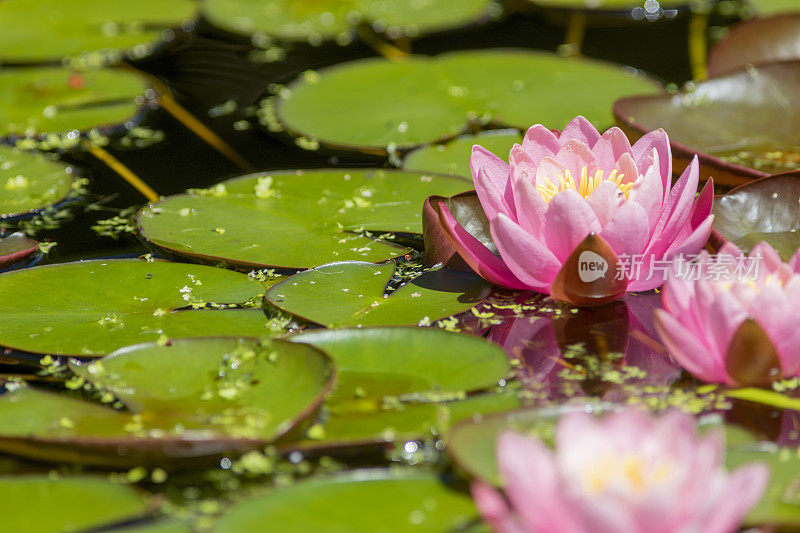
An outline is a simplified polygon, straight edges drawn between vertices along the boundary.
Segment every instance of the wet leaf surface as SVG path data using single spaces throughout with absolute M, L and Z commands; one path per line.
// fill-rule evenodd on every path
M 38 251 L 39 243 L 20 232 L 16 232 L 7 236 L 0 238 L 0 268 L 4 268 L 13 265 L 30 257 Z
M 60 67 L 37 67 L 33 68 L 4 68 L 0 73 L 0 137 L 11 135 L 32 135 L 52 133 L 64 134 L 74 131 L 82 132 L 95 127 L 117 125 L 134 118 L 139 109 L 136 98 L 145 92 L 145 79 L 139 74 L 120 70 L 106 69 L 79 72 Z
M 301 78 L 280 93 L 274 111 L 290 132 L 330 147 L 369 151 L 412 148 L 425 143 L 439 141 L 463 133 L 470 123 L 491 123 L 524 129 L 537 122 L 552 128 L 562 128 L 574 115 L 583 114 L 600 127 L 611 126 L 612 120 L 609 111 L 612 102 L 621 96 L 641 92 L 654 92 L 655 85 L 635 72 L 588 59 L 566 59 L 549 53 L 498 49 L 447 53 L 433 58 L 413 57 L 396 64 L 382 59 L 367 59 L 341 64 Z M 590 83 L 593 91 L 583 90 Z
M 31 268 L 0 275 L 0 344 L 29 352 L 87 356 L 104 355 L 124 346 L 166 338 L 224 335 L 257 337 L 269 333 L 266 316 L 260 308 L 237 308 L 263 294 L 263 285 L 243 274 L 205 266 L 134 260 L 99 260 Z M 218 308 L 205 304 L 217 304 Z
M 32 533 L 43 533 L 84 531 L 142 517 L 149 511 L 147 501 L 142 492 L 132 487 L 113 483 L 101 477 L 83 476 L 56 478 L 37 475 L 21 476 L 0 476 L 0 498 L 6 511 L 3 517 L 3 528 L 9 531 L 24 531 Z
M 405 254 L 410 249 L 393 244 L 390 236 L 378 239 L 384 232 L 421 233 L 421 205 L 427 196 L 442 191 L 459 192 L 471 188 L 471 183 L 455 177 L 435 176 L 414 172 L 371 170 L 342 170 L 338 169 L 271 173 L 246 176 L 227 181 L 209 191 L 174 196 L 143 209 L 138 216 L 139 229 L 148 241 L 171 252 L 206 261 L 223 261 L 229 264 L 256 267 L 308 268 L 338 260 L 382 261 Z
M 291 336 L 287 340 L 312 344 L 329 353 L 337 364 L 337 386 L 326 402 L 318 433 L 310 432 L 306 440 L 289 446 L 303 449 L 360 445 L 429 437 L 454 422 L 473 415 L 518 407 L 521 403 L 516 394 L 483 394 L 467 397 L 471 392 L 495 388 L 509 376 L 510 368 L 507 356 L 499 347 L 480 338 L 432 328 L 406 327 L 366 328 L 311 331 Z
M 461 530 L 476 519 L 477 513 L 467 492 L 448 486 L 435 475 L 422 472 L 396 472 L 373 470 L 357 470 L 347 475 L 306 481 L 238 504 L 220 522 L 217 528 L 219 533 L 255 530 L 267 523 L 280 524 L 287 529 L 297 533 L 326 531 L 331 533 L 376 532 L 405 532 L 410 530 L 435 533 Z M 301 514 L 296 509 L 305 509 Z
M 509 159 L 508 154 L 514 144 L 522 142 L 522 135 L 516 130 L 490 130 L 479 134 L 462 136 L 443 144 L 427 146 L 413 151 L 405 157 L 402 164 L 404 169 L 425 171 L 463 177 L 471 181 L 472 179 L 469 163 L 472 147 L 476 145 L 480 145 L 505 160 Z
M 789 62 L 757 66 L 698 83 L 695 88 L 672 96 L 640 96 L 623 98 L 615 104 L 615 114 L 624 127 L 638 136 L 649 130 L 664 128 L 671 138 L 675 169 L 680 169 L 696 154 L 700 157 L 702 179 L 713 175 L 715 182 L 731 185 L 739 185 L 766 175 L 800 168 L 800 131 L 794 118 L 800 108 L 800 93 L 796 89 L 800 84 L 800 63 Z
M 766 241 L 780 253 L 787 262 L 800 246 L 800 187 L 800 173 L 788 173 L 782 175 L 761 179 L 733 190 L 728 194 L 715 200 L 713 210 L 715 217 L 715 227 L 722 235 L 745 251 L 749 250 L 761 241 Z
M 0 219 L 26 214 L 34 210 L 53 205 L 63 199 L 70 193 L 75 174 L 74 168 L 43 155 L 19 150 L 0 143 L 0 186 L 2 190 L 0 197 Z
M 202 13 L 215 26 L 236 33 L 247 35 L 265 35 L 283 40 L 308 41 L 313 43 L 333 39 L 345 44 L 353 40 L 356 27 L 359 23 L 370 24 L 377 30 L 385 33 L 391 38 L 414 36 L 434 31 L 455 28 L 488 18 L 494 12 L 491 0 L 430 0 L 426 2 L 415 2 L 408 0 L 318 0 L 311 2 L 299 2 L 292 0 L 205 0 Z
M 191 0 L 137 0 L 133 2 L 120 2 L 116 0 L 72 0 L 67 3 L 56 0 L 47 0 L 32 2 L 25 0 L 4 0 L 0 5 L 0 61 L 22 63 L 56 61 L 66 57 L 80 55 L 89 52 L 103 52 L 108 54 L 112 48 L 121 51 L 144 45 L 149 45 L 162 38 L 162 31 L 172 27 L 177 28 L 194 17 L 196 6 Z
M 332 330 L 314 330 L 290 336 L 287 340 L 311 344 L 327 352 L 337 364 L 338 376 L 337 392 L 328 402 L 358 403 L 363 399 L 380 399 L 384 396 L 395 395 L 464 393 L 495 387 L 501 379 L 505 378 L 510 370 L 507 356 L 499 346 L 479 338 L 434 328 L 406 327 L 376 327 Z
M 385 297 L 385 290 L 394 272 L 395 266 L 392 262 L 377 265 L 359 262 L 344 262 L 325 265 L 300 273 L 269 289 L 267 299 L 279 308 L 310 321 L 330 327 L 396 325 L 416 325 L 423 321 L 427 323 L 465 311 L 477 304 L 489 295 L 492 286 L 474 275 L 442 269 L 429 271 L 407 283 Z
M 734 25 L 727 36 L 713 47 L 709 54 L 708 63 L 709 75 L 713 77 L 726 74 L 751 65 L 758 65 L 774 62 L 800 59 L 800 14 L 787 14 L 779 16 L 764 18 L 757 18 Z
M 0 396 L 0 448 L 7 452 L 46 461 L 70 460 L 82 463 L 108 465 L 166 464 L 238 453 L 260 447 L 290 430 L 297 422 L 313 412 L 330 389 L 334 373 L 333 364 L 325 354 L 307 345 L 281 342 L 242 340 L 234 338 L 178 339 L 167 345 L 146 344 L 125 348 L 89 365 L 72 364 L 78 376 L 121 401 L 126 410 L 30 388 L 23 388 Z

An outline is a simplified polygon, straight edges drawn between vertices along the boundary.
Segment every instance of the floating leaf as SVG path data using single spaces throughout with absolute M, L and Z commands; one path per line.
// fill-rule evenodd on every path
M 768 464 L 770 471 L 770 476 L 767 488 L 760 502 L 750 512 L 745 519 L 745 526 L 758 526 L 767 524 L 780 530 L 794 530 L 800 526 L 800 458 L 796 449 L 780 449 L 776 446 L 763 443 L 762 446 L 741 446 L 729 447 L 726 457 L 726 466 L 731 469 L 750 463 L 757 462 Z
M 433 172 L 472 179 L 469 162 L 473 145 L 479 145 L 507 160 L 507 155 L 514 144 L 522 142 L 522 137 L 517 130 L 491 130 L 474 135 L 465 135 L 443 144 L 433 145 L 420 148 L 408 154 L 404 159 L 402 165 L 404 169 Z
M 510 371 L 508 359 L 503 351 L 496 345 L 480 338 L 433 328 L 405 327 L 378 327 L 332 330 L 315 330 L 290 336 L 287 340 L 312 344 L 327 352 L 337 364 L 338 376 L 337 398 L 344 402 L 348 401 L 357 402 L 364 398 L 381 398 L 388 395 L 437 394 L 459 392 L 464 393 L 496 386 Z
M 532 124 L 541 123 L 553 128 L 562 128 L 575 115 L 584 114 L 598 126 L 609 126 L 612 121 L 609 110 L 613 101 L 623 95 L 655 89 L 653 84 L 633 71 L 582 58 L 567 59 L 548 53 L 506 49 L 447 53 L 434 58 L 412 57 L 399 63 L 381 59 L 363 59 L 328 68 L 311 77 L 304 76 L 280 92 L 275 107 L 278 119 L 295 135 L 311 139 L 330 147 L 382 153 L 395 148 L 406 149 L 426 143 L 439 141 L 462 133 L 470 123 L 494 123 L 526 129 Z
M 16 232 L 7 236 L 0 238 L 0 268 L 5 268 L 24 260 L 36 253 L 39 245 L 38 241 L 31 239 L 21 232 Z
M 798 4 L 793 0 L 747 0 L 755 9 L 759 15 L 767 15 L 780 13 L 797 12 L 798 10 Z
M 307 268 L 338 260 L 381 261 L 402 255 L 410 250 L 377 238 L 381 232 L 421 233 L 421 207 L 426 197 L 436 191 L 459 192 L 470 188 L 470 184 L 458 178 L 397 171 L 367 170 L 318 170 L 249 175 L 224 182 L 211 190 L 174 196 L 145 208 L 138 215 L 140 230 L 148 241 L 171 252 L 206 261 L 224 261 L 229 264 L 258 268 L 272 266 L 291 268 Z
M 719 198 L 714 203 L 715 227 L 722 235 L 745 251 L 749 250 L 761 241 L 766 241 L 780 253 L 787 262 L 800 246 L 800 173 L 795 172 L 764 178 L 742 186 Z
M 456 425 L 446 437 L 448 452 L 455 462 L 470 475 L 481 479 L 496 485 L 502 485 L 496 459 L 496 440 L 503 431 L 511 430 L 537 437 L 552 443 L 556 421 L 559 415 L 579 408 L 563 406 L 556 408 L 526 409 L 487 416 L 477 421 L 468 420 Z
M 415 531 L 437 533 L 461 530 L 470 523 L 477 520 L 477 513 L 468 492 L 454 490 L 433 474 L 418 472 L 392 472 L 384 470 L 358 470 L 346 475 L 308 480 L 237 504 L 220 520 L 216 529 L 218 533 L 260 530 L 266 524 L 280 524 L 282 529 L 298 533 L 316 533 L 322 531 L 330 533 L 379 532 L 385 533 Z
M 754 65 L 800 59 L 800 13 L 793 15 L 788 15 L 766 18 L 759 18 L 739 23 L 732 27 L 724 39 L 716 44 L 709 53 L 708 64 L 709 75 L 715 77 Z
M 455 28 L 486 18 L 493 12 L 492 0 L 428 0 L 424 2 L 416 2 L 408 0 L 318 0 L 311 2 L 298 2 L 294 0 L 205 0 L 202 13 L 210 23 L 225 30 L 244 35 L 263 34 L 283 40 L 315 42 L 334 39 L 346 43 L 353 39 L 352 33 L 359 23 L 371 24 L 375 30 L 387 33 L 389 37 L 396 38 Z
M 66 355 L 100 356 L 124 346 L 169 337 L 192 337 L 221 335 L 257 337 L 268 333 L 265 313 L 259 308 L 233 308 L 259 297 L 264 292 L 261 284 L 243 274 L 205 266 L 133 260 L 107 260 L 50 265 L 0 274 L 0 345 L 32 352 Z M 192 305 L 211 308 L 193 310 Z
M 329 403 L 323 411 L 322 419 L 308 431 L 305 439 L 297 441 L 283 441 L 282 446 L 288 450 L 328 450 L 336 448 L 359 448 L 367 446 L 437 438 L 456 423 L 476 416 L 513 411 L 522 407 L 522 400 L 517 391 L 507 391 L 500 393 L 478 394 L 464 398 L 463 394 L 440 395 L 420 399 L 423 403 L 401 402 L 395 397 L 386 397 L 382 403 L 374 398 L 366 398 L 361 402 L 354 401 L 347 404 Z M 333 394 L 331 401 L 341 400 L 342 394 Z M 370 384 L 365 380 L 364 384 L 367 388 Z
M 74 174 L 73 167 L 53 160 L 46 155 L 22 151 L 3 144 L 0 144 L 0 210 L 0 218 L 9 218 L 25 215 L 38 209 L 53 205 L 64 199 L 71 191 Z
M 196 4 L 190 0 L 137 0 L 133 2 L 121 2 L 117 0 L 72 0 L 68 3 L 58 0 L 5 0 L 0 3 L 0 60 L 7 62 L 49 62 L 90 52 L 101 52 L 107 55 L 112 49 L 121 50 L 149 44 L 162 38 L 162 31 L 191 21 L 196 11 Z
M 333 364 L 325 354 L 308 345 L 280 342 L 241 340 L 234 338 L 203 338 L 199 339 L 178 339 L 167 345 L 145 344 L 123 349 L 87 366 L 72 364 L 79 376 L 122 401 L 128 410 L 121 411 L 99 404 L 29 388 L 23 388 L 0 396 L 0 449 L 11 453 L 46 461 L 71 461 L 101 465 L 161 464 L 218 457 L 258 448 L 289 431 L 296 423 L 314 411 L 332 386 Z
M 475 275 L 441 269 L 428 271 L 386 296 L 385 291 L 395 269 L 395 263 L 374 264 L 359 262 L 342 262 L 320 266 L 297 274 L 268 290 L 267 299 L 278 307 L 307 320 L 331 327 L 395 325 L 415 325 L 421 322 L 430 322 L 468 310 L 488 296 L 492 287 Z
M 402 439 L 423 438 L 458 419 L 480 413 L 517 408 L 520 404 L 515 394 L 484 395 L 464 400 L 468 393 L 497 386 L 509 374 L 510 368 L 506 354 L 498 347 L 480 338 L 433 328 L 405 327 L 380 327 L 311 331 L 287 337 L 291 341 L 309 343 L 322 349 L 331 355 L 337 364 L 337 384 L 334 393 L 326 400 L 324 421 L 316 438 L 287 446 L 304 449 L 386 442 Z
M 634 138 L 657 128 L 665 128 L 671 139 L 675 170 L 680 172 L 696 153 L 701 161 L 701 178 L 713 177 L 715 182 L 730 185 L 739 185 L 768 174 L 800 168 L 800 119 L 798 112 L 800 105 L 800 63 L 786 62 L 753 67 L 698 83 L 694 88 L 675 95 L 625 97 L 615 104 L 614 111 L 620 123 Z
M 142 517 L 148 512 L 148 505 L 143 493 L 130 486 L 111 482 L 100 477 L 81 476 L 57 478 L 40 475 L 0 476 L 0 499 L 3 503 L 3 527 L 5 531 L 39 533 L 86 531 Z
M 11 135 L 29 135 L 85 131 L 91 128 L 120 124 L 133 118 L 139 110 L 136 100 L 146 89 L 143 77 L 133 72 L 109 69 L 95 70 L 80 72 L 60 67 L 38 67 L 34 68 L 13 68 L 0 70 L 0 137 Z M 0 5 L 5 5 L 8 0 L 4 0 Z M 76 135 L 67 138 L 78 139 Z

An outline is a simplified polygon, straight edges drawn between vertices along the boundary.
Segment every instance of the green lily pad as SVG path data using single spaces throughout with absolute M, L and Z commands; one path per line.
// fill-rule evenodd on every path
M 751 4 L 759 15 L 772 15 L 780 13 L 796 12 L 800 11 L 800 6 L 793 0 L 748 0 L 749 4 Z
M 60 67 L 38 67 L 34 68 L 12 68 L 0 70 L 0 136 L 19 135 L 58 134 L 120 124 L 135 117 L 139 110 L 138 100 L 145 91 L 145 80 L 141 75 L 128 71 L 105 69 L 79 72 Z
M 89 52 L 106 52 L 124 50 L 151 43 L 162 38 L 162 31 L 171 27 L 177 27 L 193 18 L 196 11 L 196 3 L 190 0 L 137 0 L 133 2 L 120 2 L 116 0 L 72 0 L 68 2 L 57 0 L 5 0 L 0 3 L 0 60 L 7 62 L 37 62 L 56 61 L 69 56 L 74 56 Z
M 263 34 L 283 40 L 319 42 L 334 39 L 346 43 L 352 40 L 356 26 L 361 23 L 371 24 L 376 31 L 385 32 L 390 38 L 413 37 L 420 34 L 460 27 L 488 17 L 494 10 L 492 0 L 428 0 L 424 2 L 405 0 L 321 0 L 298 2 L 294 0 L 205 0 L 203 4 L 203 14 L 210 23 L 225 30 L 244 35 Z
M 44 155 L 30 152 L 25 152 L 0 143 L 0 186 L 2 190 L 0 197 L 0 219 L 20 216 L 57 203 L 70 193 L 74 176 L 73 168 Z
M 726 238 L 746 252 L 761 241 L 766 241 L 777 250 L 784 260 L 788 261 L 800 246 L 800 173 L 788 173 L 761 179 L 735 189 L 728 194 L 715 200 L 712 210 L 715 215 L 715 228 Z
M 250 531 L 257 531 L 266 524 L 280 524 L 283 530 L 299 533 L 324 531 L 328 533 L 385 533 L 415 531 L 437 533 L 458 531 L 477 519 L 477 513 L 468 492 L 454 490 L 433 474 L 417 472 L 393 472 L 381 470 L 362 470 L 335 477 L 314 479 L 293 485 L 237 504 L 221 518 L 216 529 L 218 533 Z
M 189 522 L 176 519 L 171 519 L 167 518 L 146 523 L 142 525 L 137 524 L 132 526 L 114 529 L 114 533 L 193 533 L 194 531 Z
M 311 331 L 290 336 L 287 340 L 312 344 L 329 353 L 337 363 L 337 383 L 334 393 L 326 400 L 324 421 L 317 432 L 310 432 L 313 439 L 287 446 L 303 449 L 348 446 L 424 438 L 448 426 L 453 420 L 467 417 L 473 414 L 514 409 L 521 405 L 515 394 L 487 394 L 464 399 L 467 393 L 494 387 L 509 375 L 510 367 L 507 356 L 499 347 L 480 338 L 433 328 L 405 327 L 378 327 Z
M 472 148 L 475 144 L 481 146 L 505 159 L 515 143 L 522 143 L 522 137 L 517 130 L 490 130 L 474 135 L 465 135 L 443 144 L 428 146 L 417 149 L 408 154 L 403 161 L 402 168 L 410 170 L 426 171 L 472 179 L 469 162 Z
M 532 4 L 543 7 L 556 8 L 586 11 L 609 11 L 630 10 L 637 7 L 643 7 L 646 0 L 526 0 Z M 686 3 L 676 0 L 671 2 L 659 2 L 659 7 L 663 9 L 672 6 L 684 5 Z
M 643 91 L 652 93 L 656 86 L 637 72 L 583 58 L 564 58 L 549 53 L 507 49 L 453 52 L 434 57 L 411 57 L 401 62 L 392 62 L 382 59 L 363 59 L 330 67 L 313 75 L 306 74 L 278 93 L 277 101 L 262 103 L 268 107 L 262 114 L 271 130 L 283 125 L 293 134 L 333 148 L 385 153 L 394 149 L 409 149 L 422 144 L 440 141 L 460 134 L 472 123 L 494 123 L 524 129 L 537 122 L 560 130 L 576 115 L 583 114 L 599 127 L 612 125 L 611 104 L 620 96 Z
M 411 325 L 438 320 L 470 309 L 488 296 L 492 287 L 476 275 L 442 269 L 429 271 L 402 286 L 387 297 L 384 292 L 395 270 L 394 262 L 375 264 L 359 262 L 341 262 L 321 266 L 299 273 L 269 289 L 267 293 L 268 300 L 279 308 L 310 321 L 330 327 L 397 325 Z
M 552 442 L 556 421 L 559 415 L 577 407 L 562 406 L 557 408 L 527 409 L 488 416 L 477 421 L 467 420 L 455 426 L 446 437 L 448 452 L 455 462 L 470 475 L 499 486 L 501 482 L 496 459 L 496 440 L 503 431 L 512 430 L 538 437 L 548 442 Z
M 257 337 L 268 334 L 265 312 L 258 308 L 193 309 L 191 307 L 240 305 L 257 298 L 263 293 L 262 284 L 243 274 L 206 266 L 134 260 L 96 260 L 31 268 L 0 274 L 0 345 L 31 352 L 65 355 L 96 356 L 104 355 L 124 346 L 166 338 L 224 335 Z
M 438 395 L 420 399 L 427 403 L 399 402 L 397 397 L 388 396 L 378 401 L 378 397 L 352 398 L 345 403 L 342 393 L 337 391 L 328 399 L 320 421 L 308 431 L 304 440 L 282 442 L 286 450 L 327 450 L 337 448 L 358 448 L 366 446 L 428 439 L 439 436 L 461 421 L 488 414 L 509 412 L 522 407 L 522 400 L 517 391 L 479 394 L 463 398 L 464 394 Z
M 624 98 L 615 103 L 614 112 L 620 123 L 634 138 L 661 127 L 669 134 L 675 165 L 679 170 L 697 153 L 701 164 L 701 178 L 713 177 L 715 182 L 730 185 L 740 185 L 765 175 L 800 169 L 800 68 L 799 62 L 783 62 L 757 66 L 706 80 L 678 94 L 657 96 L 647 95 Z
M 738 447 L 729 447 L 726 457 L 726 466 L 731 469 L 753 462 L 762 462 L 770 467 L 770 477 L 766 491 L 760 502 L 750 512 L 745 519 L 745 526 L 759 526 L 767 524 L 781 530 L 794 530 L 800 526 L 800 502 L 797 491 L 800 480 L 800 459 L 796 449 L 779 449 L 777 446 L 766 444 L 762 446 Z
M 148 505 L 143 493 L 130 486 L 114 483 L 100 477 L 89 476 L 54 478 L 38 475 L 13 476 L 0 476 L 0 501 L 4 502 L 3 527 L 6 531 L 37 533 L 72 532 L 83 531 L 123 522 L 143 516 L 148 512 Z
M 125 348 L 89 365 L 72 364 L 74 371 L 82 378 L 121 401 L 127 410 L 120 411 L 101 404 L 24 387 L 0 396 L 0 449 L 10 453 L 47 461 L 72 461 L 101 465 L 156 464 L 217 457 L 258 448 L 286 433 L 299 421 L 313 413 L 333 385 L 333 362 L 321 351 L 305 344 L 226 338 L 202 338 L 198 339 L 177 339 L 166 345 L 151 343 Z
M 338 260 L 382 261 L 405 254 L 410 250 L 376 238 L 382 232 L 421 233 L 421 207 L 426 197 L 439 191 L 459 192 L 470 188 L 471 184 L 458 178 L 397 171 L 369 170 L 315 170 L 248 175 L 224 182 L 209 191 L 199 191 L 171 197 L 142 209 L 137 218 L 141 233 L 152 244 L 175 253 L 196 259 L 254 268 L 274 267 L 307 268 Z
M 349 401 L 359 402 L 366 398 L 381 398 L 388 395 L 435 394 L 460 392 L 464 393 L 493 387 L 511 371 L 508 358 L 500 347 L 481 338 L 433 328 L 405 327 L 377 327 L 331 330 L 314 330 L 290 336 L 286 340 L 311 344 L 331 355 L 337 365 L 338 377 L 337 397 L 342 404 Z

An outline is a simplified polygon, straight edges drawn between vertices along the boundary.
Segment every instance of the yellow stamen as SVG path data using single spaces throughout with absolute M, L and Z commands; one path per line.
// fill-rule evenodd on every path
M 537 189 L 546 202 L 551 201 L 555 195 L 568 189 L 574 190 L 587 199 L 602 182 L 607 181 L 614 183 L 628 200 L 633 182 L 622 183 L 625 175 L 613 169 L 606 178 L 603 171 L 599 169 L 595 172 L 593 176 L 589 176 L 587 167 L 582 167 L 580 173 L 577 185 L 569 169 L 565 170 L 564 174 L 546 178 L 540 181 L 536 186 Z

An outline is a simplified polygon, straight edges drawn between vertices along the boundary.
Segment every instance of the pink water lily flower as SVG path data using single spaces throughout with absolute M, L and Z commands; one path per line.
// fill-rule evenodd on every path
M 782 378 L 800 376 L 800 256 L 799 250 L 787 264 L 783 262 L 777 252 L 766 243 L 761 242 L 746 257 L 734 244 L 726 243 L 714 258 L 704 254 L 693 272 L 678 263 L 662 294 L 663 310 L 656 310 L 655 324 L 660 338 L 678 364 L 703 381 L 733 385 L 765 385 Z
M 701 439 L 696 435 L 694 418 L 676 411 L 656 418 L 643 411 L 631 408 L 601 418 L 582 412 L 567 413 L 557 422 L 554 451 L 538 439 L 513 432 L 502 433 L 497 444 L 497 457 L 507 499 L 484 482 L 475 482 L 472 487 L 473 497 L 482 516 L 495 533 L 729 533 L 737 530 L 748 510 L 758 502 L 766 487 L 770 470 L 762 464 L 745 465 L 728 474 L 723 465 L 724 445 L 722 433 L 711 433 Z
M 470 227 L 463 227 L 447 206 L 442 206 L 440 213 L 442 224 L 455 249 L 475 272 L 494 284 L 514 289 L 529 289 L 579 304 L 591 305 L 619 298 L 626 290 L 643 292 L 663 284 L 663 276 L 651 275 L 649 261 L 683 253 L 696 253 L 705 245 L 712 228 L 713 184 L 710 179 L 695 201 L 700 171 L 696 157 L 672 187 L 672 160 L 669 139 L 663 129 L 648 133 L 632 146 L 623 131 L 615 127 L 601 134 L 583 117 L 577 116 L 558 135 L 542 125 L 535 125 L 527 131 L 522 144 L 511 148 L 508 163 L 479 145 L 472 148 L 471 167 L 476 191 L 490 226 L 491 243 L 475 238 Z M 600 280 L 579 276 L 576 250 L 593 252 L 608 264 Z M 621 257 L 633 258 L 646 268 L 634 269 L 616 283 L 614 269 Z M 569 288 L 577 290 L 578 297 L 570 297 Z

